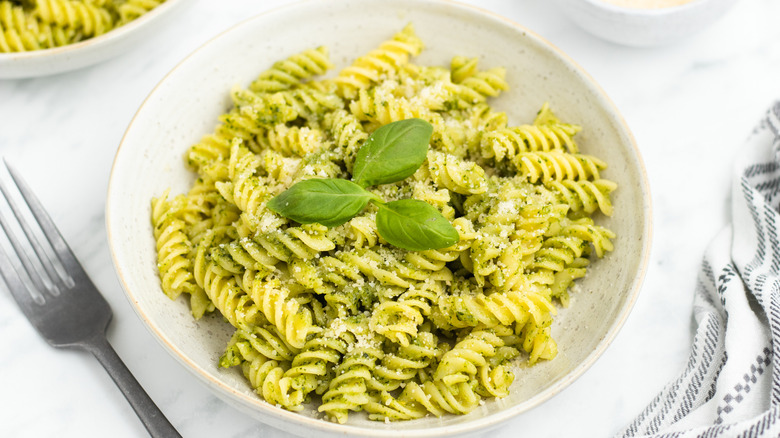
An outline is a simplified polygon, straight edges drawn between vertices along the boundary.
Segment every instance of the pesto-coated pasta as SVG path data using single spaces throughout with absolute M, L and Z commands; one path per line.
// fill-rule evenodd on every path
M 504 68 L 479 69 L 477 58 L 455 56 L 448 67 L 418 66 L 410 60 L 424 47 L 410 25 L 329 79 L 326 72 L 333 67 L 325 47 L 306 50 L 275 63 L 247 86 L 230 90 L 233 107 L 220 117 L 214 131 L 189 148 L 184 161 L 198 177 L 189 192 L 169 199 L 168 191 L 152 201 L 151 213 L 162 289 L 172 299 L 189 293 L 194 317 L 216 310 L 236 330 L 218 364 L 225 368 L 240 367 L 256 394 L 270 403 L 296 412 L 312 401 L 326 418 L 344 424 L 353 412 L 364 411 L 370 419 L 383 421 L 414 420 L 428 415 L 467 414 L 485 399 L 506 397 L 511 392 L 518 360 L 529 364 L 554 359 L 559 348 L 551 333 L 559 307 L 569 305 L 571 286 L 586 274 L 592 260 L 612 252 L 615 235 L 593 219 L 614 214 L 610 197 L 617 184 L 604 178 L 608 164 L 594 156 L 581 153 L 574 137 L 582 128 L 560 121 L 546 103 L 530 124 L 511 125 L 506 114 L 490 107 L 490 99 L 509 89 Z M 351 178 L 360 149 L 380 126 L 406 118 L 421 118 L 433 127 L 425 162 L 408 179 L 367 189 L 388 202 L 412 198 L 430 204 L 457 230 L 458 240 L 449 247 L 416 251 L 400 249 L 383 240 L 377 225 L 377 207 L 373 204 L 338 227 L 297 223 L 270 210 L 269 201 L 298 182 L 314 178 Z
M 0 53 L 19 52 L 50 49 L 75 43 L 101 35 L 136 19 L 162 4 L 166 0 L 33 0 L 22 2 L 16 2 L 8 0 L 0 0 Z

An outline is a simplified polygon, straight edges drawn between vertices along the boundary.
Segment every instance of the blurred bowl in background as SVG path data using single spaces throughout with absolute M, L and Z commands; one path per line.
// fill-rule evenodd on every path
M 102 62 L 131 49 L 133 45 L 145 38 L 152 37 L 155 29 L 167 17 L 172 16 L 172 11 L 187 0 L 167 0 L 153 9 L 130 22 L 115 28 L 101 35 L 59 47 L 18 52 L 0 52 L 0 79 L 15 79 L 39 77 L 66 72 L 82 68 Z
M 571 20 L 588 32 L 605 40 L 626 46 L 647 47 L 671 44 L 694 34 L 706 28 L 726 13 L 738 0 L 555 0 L 563 13 Z

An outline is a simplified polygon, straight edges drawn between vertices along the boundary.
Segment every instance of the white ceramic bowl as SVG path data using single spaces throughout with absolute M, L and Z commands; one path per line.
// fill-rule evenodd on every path
M 0 53 L 0 79 L 13 79 L 45 76 L 74 70 L 96 64 L 118 55 L 128 50 L 138 41 L 152 34 L 155 28 L 181 4 L 187 0 L 168 0 L 151 11 L 125 25 L 116 28 L 102 35 L 73 44 L 51 49 L 8 53 Z
M 148 97 L 132 121 L 117 152 L 108 190 L 106 213 L 110 250 L 121 282 L 134 309 L 164 348 L 225 401 L 262 421 L 291 432 L 313 436 L 369 435 L 376 437 L 415 436 L 443 436 L 485 430 L 552 397 L 575 380 L 601 355 L 620 329 L 638 295 L 648 261 L 651 229 L 650 195 L 643 164 L 631 133 L 613 104 L 591 78 L 568 57 L 526 29 L 499 16 L 453 2 L 436 0 L 311 0 L 284 7 L 243 22 L 203 46 L 167 75 Z M 595 154 L 611 165 L 603 174 L 621 186 L 614 194 L 615 214 L 603 223 L 617 233 L 614 253 L 594 264 L 568 309 L 562 309 L 554 322 L 553 334 L 560 348 L 556 359 L 520 370 L 508 398 L 488 401 L 467 416 L 427 417 L 419 420 L 389 424 L 372 422 L 355 413 L 344 426 L 318 419 L 311 408 L 298 413 L 288 412 L 258 399 L 238 369 L 222 370 L 216 364 L 233 330 L 217 315 L 194 321 L 184 300 L 170 301 L 160 290 L 150 218 L 150 200 L 170 187 L 175 194 L 187 191 L 194 177 L 184 166 L 182 156 L 189 146 L 214 129 L 218 116 L 230 106 L 228 91 L 235 84 L 245 85 L 274 62 L 303 50 L 321 45 L 329 46 L 337 71 L 358 56 L 367 52 L 411 22 L 427 48 L 414 62 L 424 65 L 448 65 L 453 55 L 479 56 L 481 67 L 506 66 L 511 90 L 493 102 L 495 107 L 506 111 L 514 125 L 533 120 L 536 111 L 548 100 L 561 118 L 585 126 L 577 141 L 584 152 Z
M 708 27 L 729 10 L 738 0 L 695 0 L 676 6 L 654 9 L 632 8 L 619 6 L 600 0 L 556 0 L 561 11 L 572 21 L 588 32 L 603 39 L 622 45 L 641 47 L 659 46 L 675 43 Z

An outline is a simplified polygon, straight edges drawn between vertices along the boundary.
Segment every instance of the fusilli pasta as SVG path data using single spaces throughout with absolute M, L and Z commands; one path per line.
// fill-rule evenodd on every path
M 409 59 L 422 50 L 422 43 L 410 25 L 330 79 L 319 77 L 333 66 L 324 47 L 304 51 L 272 65 L 246 88 L 236 87 L 231 92 L 233 107 L 220 118 L 216 129 L 188 149 L 185 162 L 199 176 L 189 192 L 169 199 L 168 191 L 151 203 L 162 290 L 172 299 L 189 293 L 196 317 L 216 309 L 236 330 L 219 362 L 222 367 L 240 366 L 251 387 L 267 402 L 295 411 L 311 400 L 322 400 L 317 410 L 333 421 L 344 423 L 353 412 L 365 411 L 371 420 L 413 420 L 427 415 L 464 414 L 476 408 L 483 399 L 507 397 L 514 379 L 513 361 L 523 360 L 530 364 L 555 358 L 558 346 L 551 335 L 559 305 L 567 306 L 571 284 L 586 274 L 589 263 L 613 250 L 614 233 L 595 222 L 592 216 L 613 214 L 610 196 L 617 184 L 604 178 L 607 164 L 594 156 L 581 154 L 574 138 L 581 127 L 561 122 L 545 103 L 531 124 L 511 126 L 505 113 L 490 108 L 489 100 L 509 88 L 503 68 L 478 69 L 477 58 L 455 56 L 448 68 L 417 66 Z M 406 180 L 367 189 L 388 202 L 410 198 L 429 203 L 458 231 L 459 239 L 450 247 L 415 252 L 389 245 L 377 231 L 377 207 L 370 203 L 364 211 L 341 225 L 299 224 L 268 209 L 268 202 L 297 182 L 313 178 L 350 178 L 360 149 L 378 127 L 406 118 L 420 118 L 432 124 L 433 132 L 424 164 Z M 0 20 L 20 20 L 19 12 L 5 11 Z

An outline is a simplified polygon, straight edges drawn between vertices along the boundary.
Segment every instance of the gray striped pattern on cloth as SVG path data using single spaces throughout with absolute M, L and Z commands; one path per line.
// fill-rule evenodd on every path
M 780 100 L 771 107 L 738 153 L 731 196 L 731 224 L 716 236 L 706 251 L 695 290 L 693 311 L 696 329 L 688 362 L 681 374 L 664 388 L 618 437 L 733 437 L 756 438 L 780 437 Z

